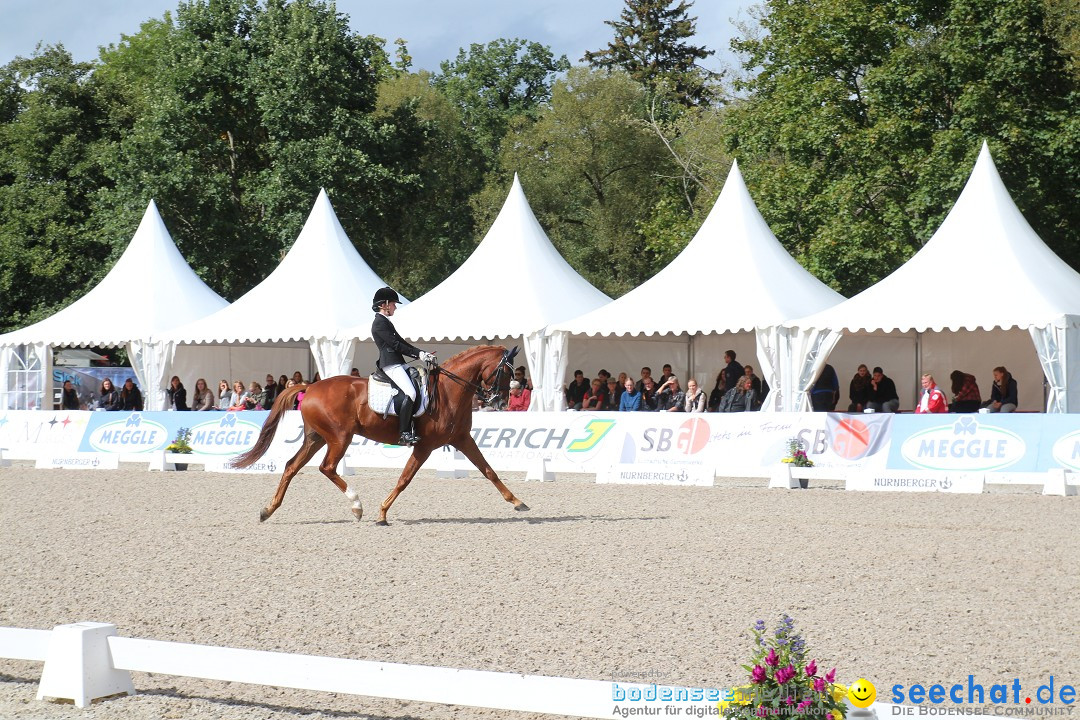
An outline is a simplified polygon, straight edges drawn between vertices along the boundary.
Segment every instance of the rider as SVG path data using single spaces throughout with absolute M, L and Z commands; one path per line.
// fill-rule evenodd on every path
M 385 374 L 390 377 L 405 396 L 399 411 L 399 427 L 400 437 L 399 444 L 403 446 L 414 445 L 421 439 L 414 434 L 412 416 L 416 399 L 414 387 L 405 365 L 404 355 L 420 359 L 426 363 L 435 363 L 435 354 L 418 349 L 400 337 L 389 318 L 393 315 L 400 300 L 398 294 L 391 287 L 383 287 L 376 291 L 372 303 L 372 308 L 377 314 L 374 319 L 371 332 L 379 352 L 379 365 Z

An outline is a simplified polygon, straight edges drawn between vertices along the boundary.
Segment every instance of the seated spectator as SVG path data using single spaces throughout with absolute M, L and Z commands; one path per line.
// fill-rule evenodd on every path
M 277 390 L 278 394 L 284 391 L 288 385 L 288 377 L 283 374 L 279 376 L 277 386 Z
M 102 382 L 97 408 L 99 409 L 110 410 L 120 410 L 120 396 L 119 392 L 114 386 L 112 382 L 109 378 L 105 378 Z
M 955 413 L 968 413 L 977 412 L 981 404 L 981 395 L 974 375 L 968 374 L 955 369 L 950 375 L 953 402 L 948 405 L 948 411 Z
M 718 374 L 716 380 L 716 384 L 714 388 L 710 393 L 707 407 L 710 412 L 717 412 L 724 395 L 727 391 L 726 386 L 726 371 L 722 369 Z
M 259 383 L 253 381 L 249 384 L 247 397 L 244 400 L 244 410 L 260 410 L 265 408 L 263 404 L 265 397 L 265 392 Z
M 321 376 L 319 372 L 316 372 L 311 381 L 312 384 L 321 380 Z
M 739 379 L 744 376 L 745 372 L 743 366 L 736 361 L 736 352 L 733 350 L 727 350 L 724 355 L 724 362 L 726 363 L 725 372 L 725 393 L 730 390 L 735 388 Z
M 241 380 L 235 380 L 232 389 L 232 403 L 228 409 L 232 411 L 246 410 L 246 404 L 249 394 L 245 389 Z
M 81 404 L 77 393 L 71 380 L 64 380 L 61 401 L 61 409 L 66 410 L 79 410 Z
M 754 391 L 755 395 L 755 406 L 753 409 L 756 411 L 760 410 L 762 403 L 767 395 L 769 390 L 767 383 L 765 381 L 754 374 L 754 368 L 750 365 L 744 365 L 744 375 L 750 379 L 751 383 L 751 387 Z
M 168 407 L 170 410 L 185 411 L 189 410 L 186 399 L 186 390 L 183 385 L 178 376 L 172 376 L 169 386 L 166 390 L 168 401 Z
M 810 390 L 812 409 L 816 412 L 834 412 L 840 397 L 839 382 L 835 369 L 827 362 Z
M 993 369 L 994 382 L 991 393 L 991 399 L 982 405 L 992 413 L 1008 413 L 1015 412 L 1018 406 L 1018 387 L 1016 381 L 1003 365 Z
M 932 375 L 928 373 L 923 373 L 921 380 L 923 391 L 921 398 L 915 409 L 915 413 L 946 413 L 948 410 L 945 395 L 936 384 L 936 382 Z
M 351 370 L 350 375 L 352 377 L 357 377 L 355 378 L 361 377 L 361 375 L 359 369 L 355 367 L 354 366 Z
M 611 379 L 611 374 L 605 369 L 602 368 L 598 371 L 597 376 L 601 381 L 604 387 L 606 388 L 609 380 Z
M 134 385 L 134 378 L 128 378 L 120 392 L 120 405 L 119 409 L 125 411 L 143 411 L 143 400 L 140 389 Z
M 735 387 L 726 392 L 720 404 L 719 412 L 737 412 L 752 411 L 756 400 L 754 392 L 749 379 L 744 375 L 737 380 Z
M 263 409 L 270 409 L 278 393 L 278 390 L 272 374 L 266 374 L 266 383 L 263 389 L 263 394 L 262 405 Z
M 642 409 L 642 395 L 637 389 L 635 384 L 632 379 L 626 378 L 624 386 L 624 391 L 620 397 L 619 411 L 638 411 Z
M 895 384 L 890 378 L 884 375 L 881 367 L 875 367 L 871 378 L 865 408 L 879 412 L 897 412 L 899 408 L 899 400 Z
M 596 378 L 591 381 L 591 387 L 587 390 L 582 403 L 582 410 L 603 410 L 607 403 L 607 389 L 606 384 L 602 382 L 600 378 Z
M 651 368 L 647 366 L 641 368 L 640 378 L 636 385 L 639 392 L 643 389 L 646 378 L 651 379 Z M 655 385 L 655 380 L 653 380 L 653 381 Z
M 530 390 L 524 387 L 521 382 L 516 379 L 510 382 L 509 389 L 509 397 L 506 410 L 511 411 L 527 411 L 531 401 L 531 394 Z
M 573 382 L 567 387 L 565 392 L 567 408 L 574 410 L 580 410 L 582 409 L 585 396 L 589 388 L 589 383 L 584 377 L 582 370 L 575 370 Z
M 610 411 L 617 411 L 619 408 L 619 402 L 624 389 L 618 386 L 618 381 L 614 378 L 609 378 L 607 382 L 607 406 L 603 409 Z
M 657 411 L 680 412 L 684 410 L 683 405 L 685 401 L 685 393 L 682 391 L 677 377 L 673 375 L 669 375 L 668 379 L 658 388 L 657 395 Z
M 216 408 L 224 411 L 229 409 L 233 404 L 233 394 L 229 387 L 229 383 L 223 378 L 219 383 L 219 400 Z
M 657 387 L 655 382 L 651 376 L 643 378 L 641 382 L 640 395 L 641 393 L 641 411 L 657 411 Z
M 861 412 L 867 408 L 867 404 L 869 400 L 872 380 L 866 364 L 860 364 L 849 385 L 849 395 L 850 403 L 848 408 L 848 412 Z
M 286 389 L 291 388 L 296 386 L 297 384 L 294 380 L 290 379 L 286 381 Z M 299 408 L 299 397 L 294 398 L 292 405 L 293 405 L 292 409 L 295 410 Z M 475 396 L 474 399 L 475 402 Z
M 699 387 L 695 379 L 689 379 L 687 383 L 687 389 L 684 398 L 683 411 L 690 413 L 701 413 L 706 412 L 707 398 L 704 392 Z
M 305 382 L 301 373 L 298 369 L 292 374 L 292 379 L 295 385 L 299 385 Z
M 514 369 L 514 377 L 513 379 L 521 383 L 523 389 L 531 391 L 533 388 L 526 376 L 526 367 L 523 365 Z
M 213 393 L 209 390 L 205 379 L 199 378 L 196 382 L 192 403 L 192 411 L 206 411 L 214 409 L 215 404 Z

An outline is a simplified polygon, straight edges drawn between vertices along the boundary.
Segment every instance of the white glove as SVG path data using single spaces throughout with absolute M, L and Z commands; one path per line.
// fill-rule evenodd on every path
M 433 365 L 436 364 L 436 357 L 434 353 L 424 351 L 420 351 L 420 360 L 425 363 Z

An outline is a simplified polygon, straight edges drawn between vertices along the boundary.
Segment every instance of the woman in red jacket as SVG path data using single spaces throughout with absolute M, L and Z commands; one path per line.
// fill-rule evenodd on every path
M 938 388 L 932 375 L 927 373 L 922 375 L 921 383 L 924 391 L 920 400 L 915 409 L 915 413 L 946 413 L 948 409 L 946 398 L 943 392 Z

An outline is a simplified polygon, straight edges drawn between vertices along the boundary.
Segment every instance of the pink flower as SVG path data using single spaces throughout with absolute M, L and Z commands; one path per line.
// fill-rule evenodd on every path
M 835 667 L 829 671 L 825 676 L 826 682 L 831 684 L 834 683 L 836 674 L 836 669 Z
M 767 671 L 761 665 L 755 665 L 752 670 L 751 681 L 755 684 L 763 683 L 767 678 Z
M 770 666 L 775 667 L 778 663 L 779 659 L 774 647 L 770 649 L 765 659 L 766 664 Z
M 764 706 L 759 706 L 757 709 L 756 713 L 757 717 L 765 717 L 767 713 L 768 712 Z
M 812 660 L 806 665 L 805 670 L 807 677 L 812 677 L 816 675 L 817 670 L 816 661 Z
M 802 713 L 806 711 L 810 706 L 812 704 L 812 700 L 808 698 L 802 702 L 797 705 L 796 710 L 797 712 Z
M 834 714 L 830 712 L 826 714 L 826 720 L 836 720 L 838 719 L 834 718 Z
M 814 679 L 813 686 L 816 692 L 821 693 L 825 693 L 826 683 L 822 678 L 818 677 Z
M 780 684 L 784 684 L 793 679 L 797 673 L 793 666 L 790 663 L 787 667 L 778 669 L 773 678 Z
M 789 706 L 793 705 L 794 704 L 794 700 L 793 696 L 788 695 L 785 699 L 785 704 Z

